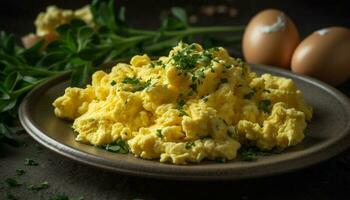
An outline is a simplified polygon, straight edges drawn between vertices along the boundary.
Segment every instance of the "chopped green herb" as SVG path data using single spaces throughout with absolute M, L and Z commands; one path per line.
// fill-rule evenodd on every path
M 24 165 L 31 166 L 37 166 L 40 164 L 38 162 L 32 159 L 28 158 L 26 158 L 24 164 Z
M 73 198 L 69 198 L 67 195 L 63 194 L 60 194 L 62 195 L 57 195 L 53 197 L 50 197 L 49 200 L 84 200 L 84 197 L 80 196 L 82 197 Z
M 105 145 L 99 146 L 102 148 L 103 148 L 108 151 L 116 153 L 120 153 L 125 154 L 129 153 L 129 148 L 128 144 L 123 140 L 119 139 L 118 140 L 112 143 Z
M 266 113 L 269 113 L 271 109 L 271 101 L 269 100 L 263 100 L 259 102 L 258 109 L 261 110 Z
M 215 72 L 214 68 L 211 66 L 210 65 L 210 70 L 213 74 Z
M 194 44 L 192 44 L 187 46 L 180 51 L 175 54 L 172 58 L 174 60 L 176 68 L 183 71 L 187 71 L 191 70 L 196 67 L 197 62 L 199 58 L 199 54 L 194 54 L 192 53 L 194 48 L 195 48 Z
M 134 92 L 138 91 L 142 91 L 143 90 L 151 85 L 151 79 L 149 79 L 149 80 L 145 82 L 141 81 L 135 77 L 133 78 L 128 77 L 126 78 L 121 82 L 125 84 L 129 84 L 133 85 L 133 90 Z
M 224 78 L 223 77 L 220 81 L 222 82 L 220 83 L 228 83 L 228 79 Z
M 188 116 L 189 116 L 183 109 L 185 108 L 183 108 L 186 102 L 182 99 L 177 103 L 177 109 L 179 110 L 180 114 L 179 115 L 180 117 L 185 115 Z
M 162 61 L 160 60 L 155 60 L 157 61 L 153 61 L 152 64 L 156 65 L 154 66 L 159 66 L 163 65 Z
M 264 89 L 263 92 L 270 93 L 271 93 L 271 91 L 267 89 Z
M 252 161 L 256 160 L 256 153 L 249 148 L 248 149 L 244 148 L 242 148 L 239 150 L 239 154 L 241 155 L 243 161 Z
M 213 48 L 208 48 L 210 49 L 206 50 L 212 54 L 218 51 L 219 51 L 219 47 L 211 47 Z
M 204 136 L 206 137 L 202 137 L 201 140 L 204 141 L 211 139 L 213 138 L 210 136 Z
M 197 78 L 194 74 L 191 79 L 192 81 L 193 82 L 197 80 Z
M 255 92 L 253 91 L 251 92 L 250 92 L 246 94 L 245 94 L 243 98 L 246 99 L 251 99 L 255 94 Z
M 17 187 L 22 185 L 22 183 L 18 182 L 18 180 L 14 178 L 7 178 L 5 181 L 8 186 L 11 187 Z
M 107 145 L 106 148 L 107 151 L 111 151 L 113 152 L 126 154 L 129 153 L 129 147 L 127 143 L 123 140 L 120 139 L 115 142 Z M 125 133 L 126 135 L 126 132 Z
M 35 192 L 37 192 L 41 190 L 49 188 L 49 183 L 46 181 L 45 181 L 41 183 L 36 185 L 30 185 L 26 188 L 29 190 Z
M 203 69 L 198 71 L 197 70 L 197 74 L 202 78 L 205 78 L 205 74 Z
M 156 131 L 156 135 L 161 138 L 163 138 L 162 130 L 161 129 L 157 129 Z
M 226 69 L 228 69 L 232 68 L 233 65 L 231 64 L 226 64 L 224 65 Z
M 193 146 L 194 148 L 195 144 L 193 141 L 188 141 L 190 142 L 186 142 L 185 147 L 187 150 L 192 149 Z
M 6 194 L 6 199 L 9 200 L 18 200 L 18 198 L 11 193 L 9 192 L 7 193 Z
M 193 90 L 191 91 L 197 92 L 197 85 L 194 83 L 190 85 L 190 88 Z
M 183 107 L 186 103 L 185 100 L 181 99 L 178 103 L 177 105 L 177 109 L 183 109 Z
M 110 84 L 112 85 L 110 86 L 112 86 L 116 85 L 116 81 L 113 80 Z
M 256 160 L 258 156 L 268 156 L 272 154 L 276 154 L 280 153 L 280 150 L 276 149 L 269 151 L 263 151 L 259 149 L 256 147 L 243 146 L 239 149 L 238 153 L 241 157 L 243 161 L 254 161 Z
M 125 84 L 130 84 L 135 85 L 140 83 L 140 80 L 135 77 L 134 78 L 128 77 L 127 77 L 121 82 Z
M 203 63 L 204 66 L 206 66 L 210 64 L 212 59 L 213 59 L 213 58 L 212 54 L 208 51 L 206 51 L 208 50 L 204 51 L 200 57 L 199 56 L 198 61 Z
M 185 116 L 189 116 L 189 114 L 183 110 L 179 110 L 180 114 L 179 115 L 180 117 Z
M 25 170 L 21 169 L 16 169 L 16 174 L 19 176 L 23 175 L 24 173 L 25 175 Z

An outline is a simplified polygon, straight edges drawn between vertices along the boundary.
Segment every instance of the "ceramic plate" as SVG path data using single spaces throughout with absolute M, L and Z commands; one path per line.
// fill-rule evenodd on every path
M 129 155 L 112 153 L 92 146 L 79 143 L 74 140 L 75 135 L 71 128 L 71 123 L 55 117 L 53 110 L 52 101 L 64 93 L 64 89 L 68 86 L 69 74 L 54 78 L 39 86 L 30 92 L 23 101 L 20 107 L 19 114 L 22 125 L 31 136 L 40 143 L 50 149 L 69 158 L 97 167 L 132 175 L 167 179 L 190 180 L 216 180 L 239 179 L 272 175 L 283 173 L 312 165 L 336 155 L 350 145 L 350 106 L 349 99 L 337 90 L 321 82 L 307 77 L 295 75 L 288 71 L 259 65 L 253 65 L 252 70 L 258 73 L 269 73 L 293 79 L 299 89 L 303 92 L 307 102 L 314 108 L 314 116 L 306 130 L 306 137 L 302 143 L 280 154 L 275 154 L 268 156 L 259 157 L 256 161 L 250 162 L 235 160 L 225 163 L 207 161 L 197 164 L 182 166 L 160 163 L 156 160 L 145 160 Z

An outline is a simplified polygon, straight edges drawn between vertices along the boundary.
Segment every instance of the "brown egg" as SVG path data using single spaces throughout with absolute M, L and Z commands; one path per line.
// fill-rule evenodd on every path
M 243 51 L 246 61 L 250 63 L 255 63 L 264 64 L 286 68 L 289 68 L 292 55 L 294 50 L 300 41 L 299 34 L 295 25 L 288 16 L 281 11 L 273 9 L 268 9 L 257 14 L 249 23 L 245 31 L 243 38 Z
M 295 51 L 292 60 L 292 71 L 299 74 L 309 75 L 335 86 L 345 81 L 350 78 L 350 30 L 343 27 L 331 27 L 316 31 L 302 41 Z

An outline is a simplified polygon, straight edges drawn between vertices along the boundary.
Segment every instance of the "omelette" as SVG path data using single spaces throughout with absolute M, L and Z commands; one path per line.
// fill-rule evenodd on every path
M 263 151 L 268 151 L 274 149 L 284 149 L 299 143 L 305 138 L 304 131 L 308 122 L 312 117 L 312 108 L 306 104 L 301 91 L 297 89 L 292 79 L 265 74 L 259 76 L 250 70 L 249 66 L 240 59 L 231 57 L 225 49 L 221 47 L 205 49 L 200 45 L 195 43 L 191 44 L 181 42 L 170 51 L 168 55 L 155 60 L 150 59 L 147 55 L 135 55 L 129 63 L 119 63 L 112 68 L 110 72 L 98 71 L 93 74 L 91 83 L 84 88 L 69 87 L 65 89 L 65 93 L 53 102 L 55 116 L 60 118 L 73 121 L 72 127 L 76 133 L 76 141 L 96 146 L 123 144 L 120 148 L 124 148 L 133 155 L 145 159 L 156 159 L 162 162 L 177 164 L 199 163 L 203 160 L 232 160 L 236 158 L 238 150 L 243 146 L 255 147 Z

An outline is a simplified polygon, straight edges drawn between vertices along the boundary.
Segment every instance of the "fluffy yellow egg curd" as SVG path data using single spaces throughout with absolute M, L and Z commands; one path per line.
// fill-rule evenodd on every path
M 54 101 L 55 113 L 58 117 L 74 121 L 72 127 L 77 134 L 76 141 L 97 146 L 125 143 L 133 155 L 145 159 L 158 159 L 162 162 L 167 162 L 175 164 L 200 163 L 203 159 L 214 160 L 218 159 L 231 160 L 237 157 L 237 152 L 242 145 L 254 146 L 264 151 L 276 148 L 283 149 L 300 143 L 304 137 L 304 131 L 307 125 L 306 120 L 310 120 L 312 116 L 312 108 L 305 103 L 302 92 L 298 90 L 291 79 L 266 74 L 259 76 L 250 71 L 249 66 L 239 59 L 232 58 L 223 47 L 204 49 L 198 44 L 187 44 L 181 42 L 172 49 L 167 57 L 161 57 L 157 60 L 152 61 L 147 55 L 136 55 L 131 59 L 130 64 L 120 63 L 113 67 L 110 73 L 99 71 L 95 72 L 92 77 L 92 83 L 84 88 L 68 87 L 63 95 Z

